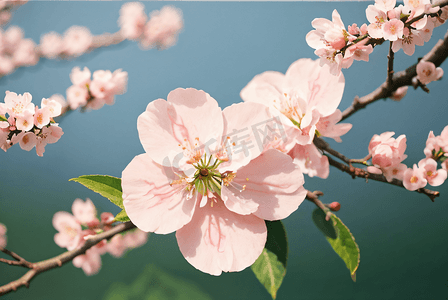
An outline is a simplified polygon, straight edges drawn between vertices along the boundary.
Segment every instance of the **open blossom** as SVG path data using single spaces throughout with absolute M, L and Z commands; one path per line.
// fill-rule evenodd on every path
M 426 158 L 419 161 L 418 166 L 424 170 L 424 175 L 428 183 L 432 186 L 440 186 L 447 178 L 447 171 L 443 169 L 437 169 L 437 163 L 434 159 L 430 158 Z
M 134 40 L 139 38 L 143 33 L 147 18 L 147 17 L 144 11 L 144 5 L 139 2 L 129 2 L 124 4 L 123 4 L 120 10 L 120 16 L 118 20 L 118 23 L 120 27 L 120 30 L 124 38 Z
M 417 79 L 423 84 L 427 84 L 430 82 L 438 80 L 443 76 L 443 69 L 439 67 L 435 67 L 434 63 L 428 61 L 420 60 L 420 61 L 417 65 L 416 69 L 417 75 Z
M 395 91 L 392 94 L 389 98 L 390 98 L 395 101 L 399 101 L 406 95 L 408 88 L 408 86 L 402 86 L 404 87 L 400 87 Z
M 141 42 L 144 48 L 149 48 L 156 47 L 159 49 L 166 49 L 174 45 L 177 41 L 177 37 L 183 26 L 182 12 L 178 9 L 172 6 L 165 6 L 159 11 L 153 11 L 150 15 L 150 19 L 145 26 L 143 38 Z
M 79 26 L 73 26 L 65 31 L 63 39 L 63 46 L 64 44 L 63 52 L 70 56 L 78 56 L 86 52 L 90 47 L 93 41 L 93 37 L 88 28 Z
M 267 232 L 264 220 L 278 220 L 286 217 L 294 211 L 304 199 L 306 192 L 303 187 L 303 175 L 290 157 L 279 151 L 272 149 L 263 152 L 263 145 L 256 145 L 256 138 L 251 130 L 237 140 L 238 130 L 265 123 L 272 118 L 267 107 L 256 103 L 243 103 L 235 104 L 221 111 L 216 101 L 204 91 L 179 88 L 169 93 L 167 101 L 159 99 L 149 103 L 146 110 L 138 119 L 137 125 L 140 139 L 146 153 L 136 156 L 122 173 L 123 204 L 130 219 L 141 230 L 164 234 L 175 232 L 180 250 L 189 263 L 204 272 L 219 276 L 221 272 L 239 271 L 251 265 L 261 253 L 266 242 Z
M 58 33 L 54 32 L 49 32 L 41 37 L 40 42 L 39 49 L 41 54 L 46 57 L 51 59 L 55 58 L 61 54 L 63 50 L 63 43 L 62 38 Z
M 325 65 L 320 67 L 319 62 L 308 59 L 299 59 L 290 66 L 285 74 L 273 71 L 268 71 L 255 76 L 241 91 L 240 96 L 244 101 L 260 103 L 269 107 L 273 112 L 280 113 L 279 117 L 286 129 L 293 130 L 289 135 L 292 141 L 286 150 L 288 151 L 297 143 L 302 145 L 311 144 L 317 129 L 320 135 L 330 137 L 337 140 L 351 128 L 350 124 L 335 124 L 340 120 L 341 115 L 337 108 L 342 98 L 345 82 L 343 75 L 334 76 L 330 74 L 329 67 Z
M 55 242 L 58 246 L 72 250 L 78 247 L 83 243 L 82 234 L 82 230 L 81 226 L 76 218 L 71 214 L 67 212 L 61 211 L 56 213 L 53 217 L 53 225 L 55 229 L 59 231 L 54 237 Z
M 420 188 L 422 188 L 426 186 L 427 182 L 425 174 L 425 169 L 417 167 L 417 166 L 418 165 L 414 164 L 413 168 L 409 168 L 404 172 L 403 177 L 403 184 L 406 189 L 412 191 L 414 191 Z
M 85 202 L 82 199 L 76 198 L 72 205 L 72 210 L 73 214 L 78 221 L 82 224 L 87 224 L 91 222 L 95 219 L 96 219 L 96 209 L 92 201 L 88 198 L 87 198 Z
M 327 178 L 329 174 L 329 162 L 327 156 L 323 155 L 317 148 L 314 144 L 305 145 L 301 145 L 297 144 L 288 154 L 294 159 L 294 163 L 298 165 L 304 174 L 306 174 L 311 177 L 317 176 L 323 179 Z

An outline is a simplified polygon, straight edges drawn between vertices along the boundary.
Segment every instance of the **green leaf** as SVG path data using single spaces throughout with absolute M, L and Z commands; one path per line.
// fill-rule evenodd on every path
M 73 178 L 68 181 L 74 181 L 80 183 L 95 192 L 100 194 L 122 209 L 124 209 L 122 195 L 121 182 L 121 178 L 117 178 L 112 176 L 104 175 L 84 175 L 77 178 Z
M 0 116 L 0 121 L 7 121 L 7 118 L 5 116 L 1 115 Z
M 157 300 L 161 299 L 168 300 L 211 300 L 211 297 L 204 292 L 193 283 L 173 276 L 167 273 L 161 269 L 153 265 L 148 265 L 142 273 L 136 278 L 134 282 L 129 285 L 119 282 L 113 283 L 104 295 L 103 300 Z
M 130 219 L 127 214 L 125 210 L 123 209 L 122 211 L 115 216 L 114 221 L 122 222 L 126 222 L 131 220 Z
M 281 221 L 265 221 L 268 232 L 267 241 L 262 253 L 254 263 L 251 268 L 257 278 L 266 289 L 274 300 L 276 298 L 277 292 L 280 287 L 286 273 L 286 269 L 288 252 L 288 247 L 285 229 Z
M 346 226 L 336 215 L 332 214 L 330 221 L 325 221 L 325 213 L 318 209 L 313 212 L 313 220 L 321 231 L 325 234 L 327 240 L 338 255 L 342 258 L 350 272 L 352 280 L 356 282 L 356 272 L 358 268 L 360 260 L 360 251 L 358 246 L 355 241 L 354 237 Z

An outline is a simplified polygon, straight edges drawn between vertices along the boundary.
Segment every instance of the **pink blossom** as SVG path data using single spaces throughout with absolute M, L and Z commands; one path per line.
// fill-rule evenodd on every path
M 107 245 L 107 252 L 111 254 L 113 256 L 118 258 L 119 257 L 123 256 L 123 255 L 128 248 L 125 243 L 124 238 L 124 236 L 120 234 L 116 234 L 116 235 L 112 237 L 112 238 Z
M 316 129 L 319 133 L 319 134 L 323 136 L 332 138 L 338 142 L 342 142 L 340 137 L 348 132 L 352 128 L 352 124 L 346 123 L 340 124 L 336 124 L 342 119 L 342 115 L 341 110 L 337 109 L 334 113 L 330 115 L 325 117 L 321 117 L 316 125 Z
M 13 64 L 12 58 L 0 54 L 0 75 L 6 75 L 11 73 L 14 69 L 14 62 Z
M 395 101 L 399 101 L 406 95 L 408 88 L 408 86 L 402 86 L 404 87 L 400 87 L 395 91 L 392 94 L 389 98 L 390 98 Z
M 321 68 L 318 61 L 313 61 L 309 59 L 300 59 L 289 66 L 285 75 L 279 72 L 269 71 L 263 73 L 255 76 L 243 89 L 240 94 L 241 98 L 247 102 L 255 102 L 263 104 L 269 107 L 274 111 L 280 112 L 280 117 L 285 128 L 292 128 L 294 129 L 292 138 L 298 143 L 303 145 L 311 143 L 314 136 L 317 124 L 320 118 L 332 115 L 336 110 L 342 98 L 345 82 L 343 75 L 334 76 L 330 74 L 329 67 L 325 65 Z
M 39 58 L 36 51 L 36 45 L 33 40 L 29 39 L 25 39 L 21 40 L 14 52 L 12 58 L 12 60 L 16 67 L 19 66 L 31 66 L 37 64 Z
M 82 224 L 86 224 L 96 219 L 96 209 L 92 201 L 88 198 L 87 197 L 85 203 L 82 199 L 76 198 L 72 205 L 72 210 L 73 214 L 78 221 Z
M 88 28 L 79 26 L 73 26 L 65 31 L 63 39 L 64 50 L 63 52 L 70 56 L 78 56 L 86 52 L 90 47 L 93 41 L 93 37 L 90 32 Z
M 362 60 L 368 62 L 369 60 L 369 54 L 373 53 L 373 49 L 372 45 L 369 45 L 365 46 L 365 43 L 369 40 L 365 39 L 362 41 L 352 45 L 347 48 L 345 58 L 350 58 L 350 57 L 357 61 Z
M 329 165 L 328 158 L 321 153 L 313 143 L 309 145 L 296 145 L 288 154 L 294 159 L 294 163 L 298 165 L 301 171 L 311 177 L 317 176 L 323 179 L 327 178 L 329 174 Z
M 404 53 L 410 56 L 414 54 L 415 50 L 415 45 L 423 46 L 424 42 L 423 40 L 420 36 L 417 31 L 411 30 L 409 30 L 406 26 L 403 30 L 403 37 L 393 42 L 392 48 L 393 52 L 397 52 L 399 49 L 403 49 Z
M 375 7 L 380 10 L 386 13 L 394 8 L 396 4 L 396 0 L 375 0 Z
M 386 12 L 383 11 L 379 9 L 375 6 L 370 4 L 366 10 L 366 16 L 368 20 L 371 24 L 367 27 L 369 35 L 373 38 L 383 38 L 384 33 L 383 31 L 383 27 L 385 23 L 387 20 Z
M 4 49 L 7 53 L 12 54 L 16 49 L 23 38 L 24 34 L 22 29 L 20 27 L 16 26 L 11 26 L 4 32 L 3 37 L 3 45 Z
M 58 246 L 67 248 L 68 250 L 72 250 L 76 248 L 81 245 L 84 241 L 82 238 L 82 232 L 81 225 L 77 221 L 75 217 L 69 213 L 64 211 L 62 211 L 55 213 L 52 221 L 54 228 L 59 231 L 54 237 L 55 242 Z
M 403 180 L 404 173 L 407 169 L 407 167 L 405 164 L 399 163 L 400 164 L 391 165 L 393 166 L 383 168 L 382 170 L 385 177 L 388 182 L 390 182 L 394 179 Z
M 7 239 L 6 235 L 7 229 L 5 225 L 1 223 L 0 224 L 0 247 L 5 248 L 7 243 Z
M 434 63 L 428 61 L 420 60 L 420 61 L 417 65 L 416 69 L 417 75 L 417 79 L 423 84 L 427 84 L 430 82 L 438 80 L 443 76 L 443 69 L 439 67 L 437 69 L 434 64 Z
M 90 70 L 86 67 L 82 70 L 78 67 L 74 67 L 71 72 L 70 74 L 70 78 L 72 83 L 77 86 L 84 87 L 89 84 L 90 84 L 91 80 L 91 74 Z
M 9 129 L 5 128 L 0 128 L 0 148 L 6 152 L 11 146 L 9 139 L 8 141 L 9 131 L 10 133 Z
M 101 268 L 101 257 L 97 250 L 96 250 L 94 246 L 85 252 L 85 254 L 76 256 L 72 261 L 74 266 L 78 268 L 82 268 L 82 269 L 87 276 L 89 276 L 97 274 Z
M 53 97 L 56 95 L 54 95 L 48 99 L 44 98 L 42 98 L 41 103 L 42 110 L 44 108 L 48 109 L 50 118 L 51 117 L 56 117 L 60 115 L 62 110 L 62 104 L 57 100 L 53 100 Z M 64 103 L 65 105 L 65 100 L 61 103 Z
M 114 88 L 114 84 L 112 81 L 112 73 L 108 70 L 98 70 L 93 73 L 93 79 L 89 86 L 91 94 L 95 97 L 98 98 L 105 98 L 112 94 L 113 88 Z
M 18 130 L 27 131 L 31 130 L 33 128 L 34 124 L 34 114 L 27 110 L 26 109 L 23 113 L 16 117 L 16 127 Z
M 145 27 L 144 36 L 141 42 L 143 47 L 148 48 L 156 47 L 160 50 L 166 49 L 174 45 L 177 41 L 178 34 L 183 27 L 182 11 L 172 6 L 165 6 L 159 11 L 155 11 L 151 12 L 149 20 Z
M 36 108 L 34 116 L 34 124 L 37 128 L 41 128 L 44 126 L 48 125 L 50 122 L 50 109 L 46 107 L 39 109 L 36 105 Z
M 267 233 L 264 220 L 275 220 L 284 218 L 293 212 L 305 198 L 306 192 L 303 187 L 303 175 L 289 156 L 274 149 L 262 153 L 264 147 L 239 148 L 235 139 L 235 131 L 261 123 L 272 118 L 267 107 L 256 103 L 237 103 L 221 111 L 216 101 L 207 93 L 190 88 L 173 90 L 168 96 L 168 100 L 159 99 L 149 103 L 146 110 L 138 119 L 137 125 L 140 139 L 146 153 L 136 156 L 122 173 L 123 203 L 130 219 L 141 230 L 164 234 L 177 231 L 176 235 L 180 250 L 186 259 L 198 269 L 209 274 L 218 275 L 222 272 L 239 271 L 251 265 L 259 256 L 265 245 Z M 243 139 L 244 145 L 256 140 L 252 132 Z
M 383 30 L 383 35 L 384 39 L 392 41 L 395 41 L 403 36 L 404 23 L 401 20 L 397 19 L 393 19 L 384 23 Z
M 332 21 L 322 18 L 317 18 L 313 20 L 311 24 L 315 30 L 310 31 L 306 36 L 306 42 L 311 48 L 318 49 L 329 47 L 335 50 L 341 50 L 345 45 L 345 37 L 344 32 L 347 33 L 344 25 L 337 10 L 334 10 L 332 14 Z
M 19 144 L 22 150 L 29 151 L 36 145 L 37 141 L 37 139 L 35 133 L 31 132 L 23 132 L 23 131 L 17 135 L 17 137 Z M 12 142 L 15 144 L 16 142 L 17 141 Z
M 142 246 L 147 242 L 149 234 L 137 228 L 136 230 L 131 231 L 127 232 L 124 236 L 124 241 L 125 245 L 129 248 L 136 248 Z
M 84 106 L 87 104 L 87 100 L 89 96 L 88 91 L 86 87 L 82 87 L 75 85 L 73 85 L 68 88 L 66 92 L 67 94 L 67 101 L 71 109 L 74 110 L 78 108 L 80 106 Z
M 386 132 L 380 135 L 374 135 L 371 140 L 368 148 L 369 152 L 372 156 L 372 161 L 373 165 L 377 167 L 382 169 L 393 166 L 397 165 L 401 162 L 408 156 L 404 154 L 406 147 L 406 139 L 405 135 L 400 135 L 397 139 L 393 138 L 394 132 Z
M 42 55 L 48 58 L 53 59 L 60 55 L 62 52 L 64 48 L 62 38 L 58 33 L 54 32 L 49 32 L 41 37 L 40 42 L 39 50 Z
M 427 183 L 427 181 L 425 178 L 424 169 L 420 168 L 415 164 L 414 163 L 413 169 L 409 168 L 404 172 L 403 177 L 403 184 L 406 189 L 412 191 L 425 187 Z
M 26 92 L 22 95 L 21 94 L 17 95 L 16 93 L 7 91 L 4 100 L 6 107 L 6 111 L 9 115 L 13 117 L 17 117 L 23 115 L 25 111 L 29 112 L 33 115 L 35 109 L 34 104 L 30 101 L 32 101 L 32 97 L 30 93 Z
M 36 152 L 38 156 L 42 156 L 45 151 L 45 146 L 48 144 L 56 143 L 60 138 L 63 134 L 63 132 L 61 128 L 56 124 L 50 124 L 50 126 L 41 128 L 43 129 L 41 131 L 38 136 L 37 134 Z
M 439 186 L 444 183 L 444 182 L 447 178 L 447 171 L 443 169 L 441 169 L 437 170 L 437 163 L 434 159 L 430 158 L 426 158 L 421 160 L 420 160 L 418 164 L 418 167 L 424 170 L 424 176 L 429 184 L 432 186 Z
M 114 86 L 113 91 L 114 94 L 121 95 L 125 93 L 127 88 L 128 78 L 128 72 L 124 71 L 121 70 L 123 69 L 118 69 L 113 72 L 112 77 L 112 81 Z
M 143 33 L 147 18 L 147 17 L 144 11 L 144 5 L 139 2 L 129 2 L 124 4 L 123 4 L 120 10 L 120 16 L 118 20 L 118 23 L 120 27 L 120 30 L 124 38 L 134 40 L 139 38 Z

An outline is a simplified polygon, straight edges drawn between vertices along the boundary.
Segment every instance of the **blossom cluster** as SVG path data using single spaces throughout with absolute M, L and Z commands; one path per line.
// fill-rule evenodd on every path
M 434 28 L 442 24 L 448 17 L 448 8 L 432 7 L 430 0 L 404 1 L 404 5 L 400 4 L 396 7 L 396 0 L 375 0 L 375 5 L 369 5 L 366 11 L 366 16 L 370 24 L 364 24 L 359 27 L 354 23 L 346 29 L 338 12 L 334 10 L 332 16 L 332 21 L 322 18 L 317 18 L 312 21 L 312 26 L 316 29 L 309 32 L 306 37 L 307 44 L 315 50 L 315 54 L 319 56 L 321 64 L 330 64 L 332 74 L 338 75 L 342 68 L 349 68 L 354 60 L 361 60 L 368 61 L 369 55 L 373 50 L 374 46 L 388 40 L 392 42 L 392 51 L 397 52 L 400 48 L 408 55 L 412 55 L 415 50 L 415 45 L 421 46 L 430 39 Z
M 33 104 L 31 94 L 27 92 L 23 94 L 18 95 L 14 92 L 6 91 L 6 95 L 4 99 L 4 103 L 0 103 L 0 148 L 6 152 L 11 146 L 18 143 L 23 150 L 29 151 L 35 147 L 38 156 L 42 156 L 45 151 L 45 146 L 58 141 L 64 132 L 53 119 L 61 114 L 61 104 L 54 100 L 43 98 L 41 102 L 41 108 Z
M 448 149 L 448 126 L 443 130 L 441 135 L 436 137 L 431 130 L 428 138 L 424 152 L 426 157 L 418 162 L 418 164 L 414 164 L 411 169 L 401 162 L 408 156 L 404 154 L 406 147 L 406 139 L 405 135 L 401 135 L 397 139 L 393 138 L 394 132 L 386 132 L 380 135 L 374 135 L 369 144 L 369 153 L 372 157 L 372 162 L 373 166 L 369 166 L 367 170 L 372 173 L 385 175 L 386 180 L 390 182 L 394 179 L 401 180 L 405 188 L 412 191 L 422 188 L 429 184 L 432 186 L 440 186 L 447 178 L 446 153 Z M 438 161 L 442 162 L 442 168 L 438 168 Z
M 36 45 L 32 39 L 25 39 L 23 31 L 20 27 L 14 26 L 10 26 L 7 30 L 3 31 L 0 27 L 0 76 L 9 74 L 16 68 L 23 66 L 30 66 L 34 65 L 38 62 L 39 58 L 35 50 Z
M 64 211 L 60 211 L 54 214 L 52 221 L 53 225 L 58 232 L 54 235 L 54 240 L 57 245 L 68 250 L 74 250 L 82 246 L 88 238 L 100 232 L 109 230 L 113 227 L 114 217 L 112 213 L 108 212 L 103 212 L 98 220 L 97 216 L 97 212 L 95 207 L 91 200 L 87 198 L 85 202 L 78 198 L 73 202 L 72 209 L 72 214 Z M 139 247 L 147 242 L 147 233 L 137 229 L 123 234 L 116 234 L 109 242 L 104 240 L 87 250 L 84 254 L 76 256 L 73 260 L 74 267 L 82 268 L 86 275 L 94 275 L 101 269 L 101 254 L 109 253 L 115 257 L 121 257 L 127 249 Z
M 67 56 L 72 57 L 76 57 L 81 55 L 88 51 L 92 45 L 93 41 L 93 36 L 88 28 L 74 25 L 67 29 L 63 35 L 63 36 L 55 32 L 50 32 L 41 36 L 38 52 L 44 57 L 51 59 Z
M 66 92 L 67 96 L 67 104 L 72 111 L 79 107 L 91 109 L 99 109 L 104 106 L 104 104 L 112 105 L 114 102 L 115 95 L 120 95 L 126 93 L 128 78 L 128 73 L 119 69 L 115 70 L 113 73 L 108 70 L 98 70 L 91 74 L 90 70 L 86 67 L 82 70 L 78 67 L 71 69 L 70 78 L 73 85 L 68 88 Z
M 0 247 L 5 248 L 7 243 L 7 238 L 6 234 L 7 230 L 6 226 L 4 224 L 0 223 Z
M 327 157 L 320 152 L 313 143 L 313 137 L 318 136 L 330 137 L 341 143 L 340 137 L 351 129 L 352 124 L 337 124 L 342 118 L 342 112 L 337 108 L 341 101 L 345 83 L 342 73 L 336 76 L 332 75 L 330 69 L 327 65 L 320 67 L 319 62 L 308 59 L 300 59 L 289 66 L 285 74 L 272 71 L 265 72 L 254 77 L 241 92 L 241 98 L 247 102 L 256 102 L 267 106 L 280 117 L 287 133 L 288 137 L 287 143 L 278 143 L 272 147 L 289 154 L 300 167 L 301 171 L 311 177 L 315 176 L 326 179 L 329 174 L 329 165 Z
M 144 11 L 144 5 L 139 2 L 130 2 L 125 4 L 124 4 L 120 10 L 120 16 L 118 21 L 123 37 L 132 40 L 139 40 L 142 47 L 146 49 L 155 47 L 158 49 L 166 49 L 172 46 L 176 43 L 178 34 L 183 27 L 182 11 L 172 6 L 165 6 L 159 11 L 155 11 L 151 12 L 149 21 L 147 21 L 147 17 Z
M 292 63 L 285 75 L 278 72 L 266 72 L 255 77 L 240 93 L 244 101 L 221 110 L 216 100 L 204 91 L 193 89 L 177 89 L 169 93 L 167 100 L 159 99 L 149 103 L 145 112 L 138 118 L 137 127 L 145 153 L 135 157 L 122 173 L 123 204 L 130 219 L 140 229 L 161 234 L 175 232 L 180 250 L 186 259 L 199 270 L 216 276 L 222 272 L 239 271 L 252 264 L 261 253 L 266 242 L 267 232 L 264 220 L 279 220 L 285 218 L 295 211 L 305 198 L 304 179 L 303 173 L 324 177 L 328 176 L 328 161 L 312 143 L 314 136 L 327 136 L 337 140 L 351 128 L 351 124 L 336 124 L 341 118 L 341 112 L 337 110 L 344 88 L 343 75 L 331 76 L 328 66 L 320 67 L 318 62 L 307 59 L 302 59 Z

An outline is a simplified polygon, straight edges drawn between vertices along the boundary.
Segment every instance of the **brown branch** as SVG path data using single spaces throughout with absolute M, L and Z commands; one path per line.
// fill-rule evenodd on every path
M 390 97 L 394 91 L 396 91 L 399 87 L 412 85 L 412 78 L 416 76 L 416 64 L 414 64 L 406 69 L 406 70 L 394 73 L 391 79 L 391 84 L 388 84 L 388 80 L 371 93 L 360 98 L 356 96 L 352 104 L 343 112 L 341 121 L 350 116 L 357 111 L 378 100 Z M 443 40 L 439 40 L 437 43 L 422 59 L 426 61 L 433 62 L 436 67 L 440 66 L 447 57 L 448 55 L 448 31 L 445 35 Z M 448 3 L 448 0 L 443 1 Z
M 387 77 L 387 81 L 386 81 L 388 86 L 392 86 L 393 80 L 393 73 L 394 73 L 393 69 L 394 53 L 392 49 L 393 42 L 391 41 L 390 40 L 389 53 L 387 57 L 388 59 Z
M 331 217 L 332 213 L 330 211 L 318 198 L 318 197 L 323 195 L 323 192 L 319 191 L 316 191 L 312 192 L 307 190 L 307 192 L 306 199 L 312 202 L 322 210 L 326 215 L 326 221 L 329 221 Z
M 15 259 L 15 261 L 6 259 L 0 258 L 0 262 L 2 262 L 6 263 L 10 265 L 16 265 L 32 269 L 32 264 L 17 254 L 13 252 L 2 247 L 0 247 L 0 251 L 10 256 Z
M 85 253 L 89 249 L 104 239 L 110 239 L 116 234 L 135 228 L 135 225 L 130 222 L 121 223 L 109 230 L 96 235 L 86 240 L 85 243 L 81 248 L 70 251 L 68 251 L 50 259 L 34 263 L 30 263 L 31 269 L 20 278 L 5 285 L 0 287 L 0 296 L 16 290 L 23 286 L 28 287 L 32 279 L 39 274 L 57 267 L 60 267 L 64 264 L 72 260 L 77 256 Z

